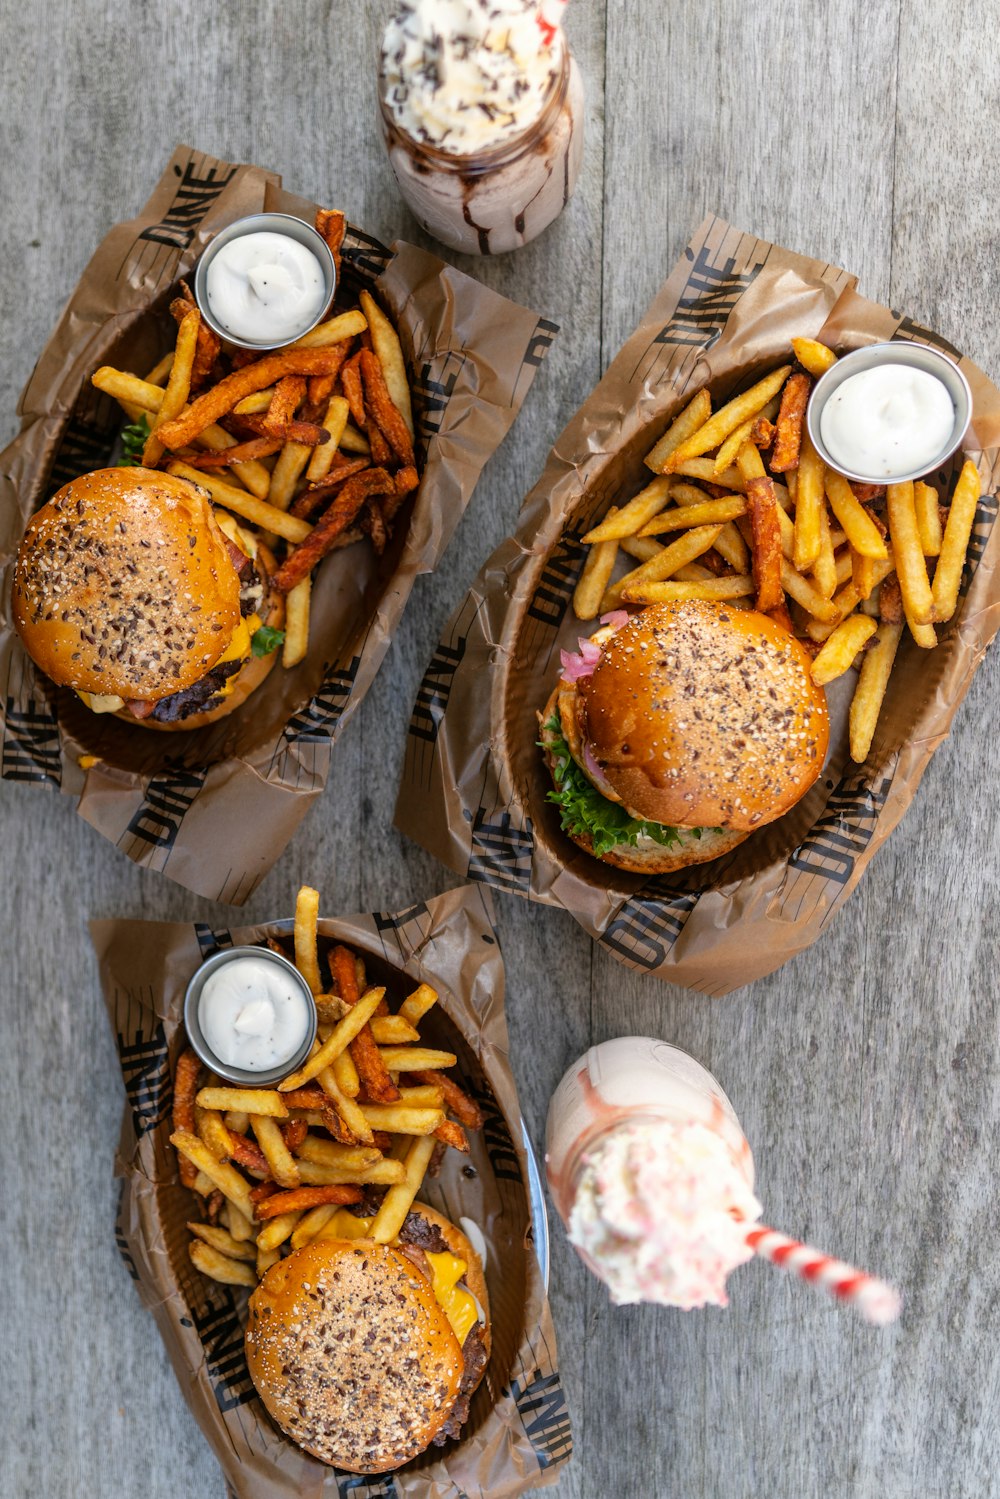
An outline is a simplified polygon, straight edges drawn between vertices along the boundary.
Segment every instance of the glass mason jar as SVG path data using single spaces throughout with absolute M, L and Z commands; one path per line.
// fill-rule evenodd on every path
M 537 236 L 559 215 L 574 190 L 582 161 L 584 100 L 582 79 L 561 31 L 553 45 L 559 47 L 559 64 L 540 113 L 523 132 L 496 145 L 462 155 L 420 142 L 395 121 L 387 104 L 385 75 L 379 77 L 379 99 L 383 137 L 400 193 L 424 229 L 451 249 L 470 254 L 495 255 L 514 250 Z
M 568 1227 L 586 1154 L 616 1129 L 641 1122 L 660 1121 L 679 1126 L 698 1123 L 720 1136 L 751 1192 L 755 1181 L 752 1155 L 730 1101 L 712 1075 L 685 1052 L 653 1037 L 622 1037 L 596 1045 L 568 1069 L 551 1099 L 546 1128 L 546 1171 L 552 1197 L 563 1223 Z M 589 1265 L 600 1276 L 600 1268 Z

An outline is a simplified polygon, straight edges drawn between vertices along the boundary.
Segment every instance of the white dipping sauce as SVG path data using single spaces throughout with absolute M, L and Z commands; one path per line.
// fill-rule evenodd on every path
M 917 470 L 929 470 L 947 447 L 955 423 L 955 407 L 945 384 L 927 371 L 900 364 L 887 364 L 868 369 L 845 379 L 828 400 L 821 414 L 820 435 L 834 462 L 848 470 L 874 480 L 891 478 Z
M 198 1003 L 198 1019 L 206 1045 L 224 1065 L 252 1071 L 268 1071 L 290 1060 L 301 1046 L 309 1030 L 310 1018 L 306 998 L 282 966 L 264 959 L 236 958 L 219 966 L 205 981 Z
M 287 235 L 265 231 L 238 236 L 221 246 L 208 265 L 206 276 L 206 295 L 210 313 L 227 333 L 238 339 L 268 343 L 289 342 L 306 331 L 324 311 L 326 292 L 322 268 L 316 256 L 305 246 Z

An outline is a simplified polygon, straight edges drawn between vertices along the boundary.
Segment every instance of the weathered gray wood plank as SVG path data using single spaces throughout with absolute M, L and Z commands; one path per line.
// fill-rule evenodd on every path
M 555 1232 L 553 1305 L 577 1438 L 577 1460 L 552 1493 L 574 1499 L 620 1496 L 987 1496 L 994 1488 L 998 1365 L 990 1330 L 996 1290 L 997 1002 L 997 656 L 987 659 L 913 809 L 828 935 L 777 975 L 718 1003 L 651 983 L 599 954 L 567 916 L 498 897 L 513 1057 L 529 1129 L 540 1143 L 548 1097 L 564 1066 L 591 1041 L 631 1030 L 664 1034 L 710 1065 L 731 1095 L 755 1150 L 761 1193 L 772 1221 L 896 1278 L 909 1295 L 901 1327 L 877 1335 L 764 1265 L 734 1276 L 728 1313 L 615 1312 Z M 491 264 L 460 262 L 492 286 L 557 318 L 564 331 L 435 579 L 422 579 L 378 681 L 339 745 L 326 795 L 247 909 L 252 918 L 285 911 L 300 880 L 321 885 L 331 910 L 395 906 L 442 887 L 452 878 L 390 828 L 406 715 L 440 626 L 512 519 L 556 434 L 624 339 L 703 213 L 714 209 L 759 234 L 852 268 L 865 292 L 907 309 L 1000 373 L 993 313 L 998 281 L 992 219 L 1000 169 L 983 144 L 1000 85 L 981 0 L 953 18 L 932 2 L 843 6 L 834 19 L 787 5 L 762 18 L 726 0 L 675 5 L 577 3 L 568 26 L 589 89 L 588 151 L 579 193 L 562 220 L 532 248 Z M 131 866 L 78 820 L 67 800 L 1 783 L 0 871 L 8 897 L 0 1045 L 0 1150 L 5 1176 L 9 1248 L 1 1303 L 9 1429 L 24 1434 L 0 1454 L 1 1492 L 221 1499 L 222 1482 L 114 1250 L 112 1162 L 122 1098 L 84 927 L 92 914 L 225 920 L 231 915 Z M 48 330 L 101 234 L 141 203 L 176 139 L 279 169 L 292 189 L 338 202 L 379 237 L 416 237 L 376 140 L 372 63 L 383 5 L 133 6 L 127 13 L 96 0 L 58 8 L 0 0 L 5 57 L 1 312 L 0 441 L 14 429 L 13 405 Z

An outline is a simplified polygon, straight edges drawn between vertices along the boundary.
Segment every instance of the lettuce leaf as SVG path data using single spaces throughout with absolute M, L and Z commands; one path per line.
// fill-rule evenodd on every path
M 150 423 L 147 414 L 143 413 L 137 423 L 124 426 L 121 432 L 122 454 L 116 466 L 124 467 L 141 465 L 145 444 L 150 432 Z
M 601 856 L 620 844 L 635 846 L 641 836 L 668 847 L 682 841 L 678 828 L 631 817 L 621 805 L 611 802 L 595 788 L 572 758 L 557 715 L 553 714 L 543 727 L 544 740 L 539 741 L 540 746 L 548 751 L 554 762 L 555 787 L 546 798 L 558 806 L 563 830 L 573 836 L 590 836 L 595 855 Z M 699 836 L 702 830 L 686 830 Z

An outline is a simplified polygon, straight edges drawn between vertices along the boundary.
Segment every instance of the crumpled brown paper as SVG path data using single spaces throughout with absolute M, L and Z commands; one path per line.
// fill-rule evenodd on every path
M 92 388 L 89 376 L 104 362 L 144 373 L 170 345 L 169 295 L 217 232 L 235 219 L 264 210 L 289 212 L 312 222 L 316 206 L 281 190 L 280 178 L 257 167 L 230 165 L 181 145 L 137 220 L 114 227 L 96 252 L 42 354 L 18 406 L 23 429 L 0 458 L 0 718 L 3 776 L 76 795 L 80 815 L 137 862 L 212 898 L 240 905 L 273 864 L 325 783 L 334 740 L 367 691 L 391 641 L 416 576 L 435 568 L 469 500 L 481 469 L 509 429 L 556 331 L 555 325 L 498 295 L 425 252 L 399 241 L 390 249 L 349 226 L 336 305 L 356 305 L 359 289 L 370 288 L 396 320 L 411 371 L 423 480 L 382 559 L 364 543 L 330 555 L 319 570 L 313 592 L 311 644 L 306 662 L 290 672 L 277 667 L 247 707 L 207 729 L 163 735 L 92 714 L 72 693 L 57 689 L 34 669 L 12 627 L 9 602 L 12 560 L 29 516 L 64 483 L 109 462 L 124 417 L 117 403 Z M 97 758 L 85 771 L 79 763 L 83 756 Z
M 236 1499 L 455 1499 L 459 1495 L 506 1499 L 553 1481 L 572 1450 L 569 1420 L 556 1363 L 554 1332 L 533 1241 L 526 1159 L 515 1086 L 509 1065 L 503 1002 L 504 977 L 488 890 L 467 886 L 395 914 L 386 912 L 320 921 L 320 934 L 363 951 L 369 974 L 399 1000 L 422 980 L 439 990 L 440 1001 L 420 1025 L 428 1044 L 459 1052 L 456 1078 L 475 1096 L 487 1117 L 483 1130 L 470 1134 L 470 1156 L 448 1151 L 440 1177 L 427 1180 L 420 1196 L 455 1221 L 466 1215 L 481 1225 L 488 1247 L 486 1271 L 493 1326 L 493 1353 L 460 1441 L 425 1454 L 395 1474 L 362 1478 L 338 1473 L 299 1449 L 271 1422 L 248 1377 L 243 1346 L 247 1292 L 210 1281 L 193 1268 L 188 1251 L 192 1195 L 180 1185 L 170 1140 L 173 1067 L 186 1042 L 182 1018 L 184 989 L 201 962 L 221 947 L 245 945 L 291 933 L 291 920 L 228 931 L 196 925 L 111 920 L 91 923 L 108 1013 L 116 1035 L 127 1099 L 116 1169 L 124 1179 L 117 1231 L 119 1248 L 145 1304 L 153 1313 L 186 1401 L 212 1446 Z
M 452 617 L 425 676 L 412 713 L 396 819 L 399 828 L 461 874 L 569 911 L 617 959 L 672 982 L 718 996 L 772 971 L 816 940 L 854 888 L 870 859 L 907 810 L 935 746 L 943 739 L 1000 619 L 1000 532 L 996 529 L 1000 393 L 975 366 L 934 333 L 856 294 L 854 277 L 835 267 L 793 254 L 712 218 L 703 223 L 631 338 L 555 444 L 541 478 L 522 507 L 516 533 L 497 549 Z M 570 599 L 584 560 L 583 535 L 619 496 L 630 496 L 649 478 L 642 458 L 689 397 L 709 381 L 717 404 L 787 358 L 792 335 L 812 336 L 843 350 L 893 338 L 932 344 L 958 361 L 972 388 L 975 413 L 961 453 L 932 479 L 947 499 L 964 457 L 977 462 L 982 490 L 956 614 L 933 652 L 922 651 L 905 635 L 868 761 L 861 767 L 848 760 L 847 719 L 853 673 L 829 688 L 833 747 L 822 779 L 795 809 L 720 860 L 654 879 L 623 873 L 586 855 L 561 833 L 556 809 L 545 800 L 551 783 L 537 749 L 537 718 L 559 676 L 559 652 L 594 630 L 574 617 Z

